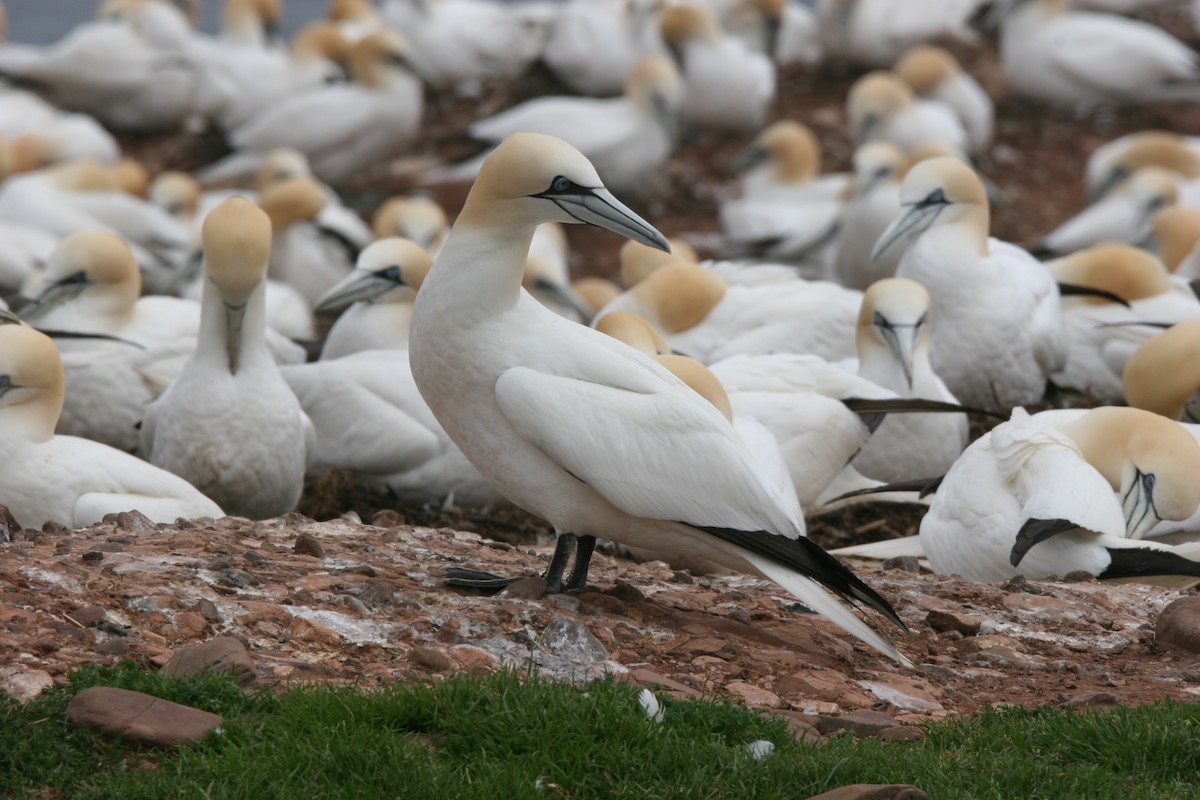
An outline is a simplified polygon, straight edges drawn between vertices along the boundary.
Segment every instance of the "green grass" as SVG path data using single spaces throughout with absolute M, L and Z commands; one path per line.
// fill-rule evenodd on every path
M 0 699 L 0 795 L 21 798 L 440 798 L 801 798 L 847 783 L 914 783 L 936 798 L 1155 798 L 1200 796 L 1200 705 L 1161 702 L 1150 707 L 1081 714 L 1052 709 L 991 711 L 969 719 L 930 726 L 922 743 L 892 743 L 843 737 L 814 745 L 793 742 L 784 723 L 720 701 L 667 702 L 664 723 L 649 722 L 637 703 L 637 689 L 607 680 L 581 689 L 509 673 L 486 678 L 459 677 L 438 684 L 405 684 L 378 691 L 314 687 L 246 696 L 231 682 L 211 677 L 165 680 L 129 665 L 116 670 L 88 669 L 73 674 L 69 689 L 52 691 L 26 706 Z M 63 711 L 72 694 L 91 685 L 113 685 L 143 691 L 219 713 L 227 720 L 221 733 L 205 743 L 162 752 L 113 742 L 69 727 Z M 744 746 L 759 738 L 776 743 L 774 754 L 762 762 L 751 759 Z

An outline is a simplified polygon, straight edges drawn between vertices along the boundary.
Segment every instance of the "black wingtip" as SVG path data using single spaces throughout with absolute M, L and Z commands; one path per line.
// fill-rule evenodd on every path
M 826 501 L 826 505 L 846 499 L 861 496 L 891 492 L 917 492 L 919 500 L 936 492 L 946 476 L 942 475 L 931 478 L 922 478 L 885 484 L 880 486 L 849 491 Z
M 1089 296 L 1103 299 L 1117 303 L 1127 308 L 1131 308 L 1131 304 L 1125 299 L 1113 292 L 1093 287 L 1069 283 L 1059 282 L 1058 285 L 1060 295 L 1065 296 Z
M 1010 562 L 1013 567 L 1017 567 L 1031 548 L 1041 542 L 1060 534 L 1072 531 L 1085 530 L 1080 526 L 1063 518 L 1047 519 L 1030 518 L 1025 521 L 1016 536 L 1010 555 Z
M 1200 562 L 1193 561 L 1172 551 L 1147 548 L 1106 548 L 1111 558 L 1109 566 L 1096 577 L 1100 579 L 1110 579 L 1178 575 L 1200 578 Z
M 894 398 L 872 399 L 849 397 L 840 400 L 848 409 L 865 417 L 869 415 L 892 413 L 964 413 L 988 416 L 1004 420 L 1009 419 L 1007 414 L 953 403 L 922 398 Z

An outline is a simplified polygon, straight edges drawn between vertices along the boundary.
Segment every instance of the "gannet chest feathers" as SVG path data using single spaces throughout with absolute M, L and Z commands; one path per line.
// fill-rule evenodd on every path
M 568 588 L 583 588 L 595 536 L 666 554 L 682 553 L 769 577 L 854 635 L 902 664 L 907 659 L 870 627 L 822 589 L 821 583 L 867 604 L 899 623 L 886 601 L 804 536 L 803 521 L 738 437 L 727 418 L 650 357 L 600 333 L 565 320 L 540 305 L 519 287 L 535 225 L 548 221 L 590 223 L 666 250 L 665 237 L 608 193 L 591 164 L 569 144 L 545 135 L 517 134 L 509 137 L 486 159 L 459 217 L 415 301 L 409 356 L 416 385 L 449 436 L 481 473 L 514 503 L 552 522 L 560 541 L 546 578 L 557 590 L 577 535 L 580 542 Z M 467 583 L 502 584 L 505 579 L 471 572 L 457 574 Z
M 206 265 L 200 336 L 196 351 L 167 391 L 148 408 L 141 430 L 141 448 L 151 462 L 182 476 L 221 502 L 228 512 L 254 518 L 272 517 L 293 509 L 301 493 L 311 427 L 293 394 L 281 377 L 266 344 L 265 281 L 272 231 L 267 214 L 242 197 L 227 199 L 209 214 L 202 229 Z
M 99 521 L 105 514 L 138 509 L 157 522 L 173 522 L 177 517 L 222 516 L 220 508 L 183 480 L 127 454 L 90 440 L 53 434 L 64 399 L 64 375 L 59 355 L 52 340 L 3 311 L 0 315 L 0 487 L 0 500 L 24 526 L 39 527 L 49 519 L 76 528 Z

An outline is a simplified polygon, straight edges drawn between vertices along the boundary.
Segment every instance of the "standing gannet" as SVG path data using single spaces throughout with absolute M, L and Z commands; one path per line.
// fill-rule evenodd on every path
M 407 239 L 422 247 L 432 256 L 436 256 L 451 226 L 444 210 L 434 199 L 418 196 L 398 196 L 389 199 L 378 208 L 372 218 L 372 227 L 376 238 L 398 237 Z
M 911 239 L 895 275 L 914 280 L 926 287 L 939 316 L 937 328 L 931 332 L 931 362 L 954 396 L 969 406 L 1003 409 L 1041 400 L 1048 375 L 1063 368 L 1066 352 L 1058 289 L 1051 274 L 1023 249 L 989 237 L 989 205 L 984 184 L 971 168 L 952 156 L 924 160 L 907 173 L 902 185 L 902 211 L 876 243 L 873 257 L 880 256 L 906 239 Z
M 1160 329 L 1149 323 L 1169 324 L 1200 317 L 1200 306 L 1192 287 L 1181 281 L 1174 281 L 1160 260 L 1148 252 L 1126 245 L 1100 245 L 1045 264 L 1059 284 L 1095 289 L 1125 301 L 1126 305 L 1099 296 L 1064 296 L 1061 301 L 1066 329 L 1067 359 L 1065 368 L 1050 376 L 1057 385 L 1075 387 L 1116 401 L 1122 398 L 1122 377 L 1127 361 L 1138 347 Z
M 156 522 L 171 523 L 178 518 L 217 517 L 224 515 L 218 505 L 182 479 L 126 453 L 86 439 L 54 433 L 64 398 L 64 373 L 57 350 L 50 339 L 6 312 L 0 315 L 0 499 L 22 525 L 35 529 L 52 520 L 74 529 L 98 522 L 107 514 L 137 509 Z
M 423 88 L 408 62 L 408 46 L 395 32 L 383 30 L 369 35 L 354 45 L 348 58 L 353 83 L 320 86 L 270 106 L 228 134 L 234 153 L 202 170 L 197 177 L 206 182 L 237 178 L 256 171 L 266 153 L 276 147 L 292 147 L 304 153 L 311 163 L 313 174 L 330 183 L 341 183 L 361 169 L 377 164 L 395 154 L 415 137 L 423 108 Z
M 907 153 L 932 143 L 945 148 L 948 153 L 965 156 L 968 146 L 968 135 L 954 110 L 943 102 L 917 97 L 907 83 L 896 74 L 885 70 L 876 70 L 858 79 L 851 88 L 846 101 L 846 114 L 853 140 L 857 144 L 873 141 L 888 141 Z
M 413 299 L 433 261 L 429 253 L 414 242 L 396 236 L 375 241 L 362 251 L 352 272 L 318 299 L 314 309 L 319 312 L 334 312 L 345 309 L 328 333 L 321 354 L 321 360 L 336 359 L 359 351 L 385 349 L 407 349 Z
M 1019 575 L 1038 580 L 1082 569 L 1102 579 L 1179 575 L 1200 576 L 1200 566 L 1171 547 L 1140 540 L 1158 521 L 1188 519 L 1200 503 L 1200 446 L 1182 425 L 1138 409 L 1105 407 L 1086 412 L 1049 412 L 1031 417 L 1017 408 L 1012 420 L 993 429 L 968 447 L 942 481 L 920 526 L 920 542 L 933 569 L 940 574 L 954 573 L 973 581 L 1000 581 Z
M 1175 275 L 1186 280 L 1200 278 L 1200 209 L 1177 206 L 1171 206 L 1158 211 L 1151 220 L 1151 235 L 1147 241 L 1138 243 L 1158 254 L 1167 268 Z
M 602 314 L 614 311 L 630 311 L 648 320 L 660 330 L 673 348 L 707 364 L 736 354 L 779 353 L 809 353 L 831 360 L 854 356 L 853 334 L 861 302 L 861 293 L 826 281 L 789 280 L 758 283 L 730 283 L 715 269 L 677 261 L 658 268 L 602 310 Z
M 1041 241 L 1041 248 L 1053 253 L 1070 253 L 1107 242 L 1139 243 L 1147 238 L 1151 231 L 1151 220 L 1156 212 L 1177 202 L 1179 195 L 1177 179 L 1169 170 L 1148 165 L 1139 169 L 1123 184 L 1050 232 Z
M 995 110 L 991 99 L 975 79 L 963 70 L 957 60 L 944 48 L 932 45 L 922 45 L 908 50 L 896 63 L 893 68 L 896 74 L 907 83 L 918 97 L 938 101 L 953 110 L 966 130 L 968 153 L 978 155 L 986 151 L 992 142 Z
M 867 66 L 883 67 L 891 64 L 911 47 L 938 39 L 973 44 L 978 39 L 967 23 L 984 0 L 925 0 L 920 4 L 897 2 L 893 0 L 818 0 L 816 6 L 822 44 L 828 57 L 847 60 Z
M 271 237 L 269 217 L 252 203 L 236 196 L 222 203 L 208 215 L 203 228 L 206 279 L 199 340 L 195 352 L 166 392 L 147 409 L 140 432 L 140 448 L 150 462 L 181 476 L 220 502 L 227 512 L 257 519 L 277 516 L 295 508 L 302 491 L 308 441 L 313 429 L 278 370 L 266 344 L 265 281 Z
M 572 0 L 563 4 L 550 29 L 542 56 L 543 60 L 555 75 L 574 91 L 594 97 L 619 94 L 640 57 L 666 53 L 658 31 L 659 0 Z
M 683 553 L 768 577 L 852 634 L 902 664 L 910 663 L 902 654 L 822 588 L 822 584 L 873 607 L 902 627 L 887 601 L 805 537 L 803 518 L 787 512 L 786 503 L 720 412 L 651 358 L 594 330 L 568 322 L 540 305 L 519 287 L 535 225 L 548 221 L 590 223 L 665 249 L 666 239 L 604 189 L 595 169 L 570 144 L 541 134 L 510 135 L 486 160 L 458 218 L 417 299 L 410 341 L 411 365 L 417 386 L 451 439 L 491 483 L 517 505 L 550 521 L 560 538 L 546 580 L 557 590 L 576 536 L 580 544 L 567 588 L 582 589 L 595 536 L 667 554 Z
M 1177 324 L 1145 341 L 1126 362 L 1122 380 L 1124 399 L 1128 405 L 1162 415 L 1170 419 L 1193 424 L 1200 423 L 1200 320 L 1190 320 Z
M 617 98 L 541 97 L 530 100 L 469 126 L 472 138 L 494 144 L 514 132 L 538 132 L 566 139 L 593 161 L 609 186 L 628 191 L 645 190 L 648 177 L 662 171 L 676 144 L 677 118 L 684 100 L 684 86 L 678 71 L 669 59 L 652 55 L 641 60 L 630 74 L 624 96 Z M 483 158 L 475 158 L 433 174 L 431 180 L 464 180 L 472 178 L 478 170 Z
M 1172 97 L 1172 90 L 1189 89 L 1192 97 L 1196 95 L 1197 55 L 1181 42 L 1153 24 L 1110 15 L 1070 10 L 1069 0 L 1002 0 L 1001 7 L 1009 9 L 1000 24 L 1000 53 L 1003 70 L 1014 90 L 1020 94 L 1083 111 L 1104 104 L 1142 103 Z
M 660 30 L 663 41 L 676 59 L 684 76 L 685 92 L 681 115 L 684 122 L 697 127 L 740 131 L 761 129 L 766 121 L 769 107 L 775 96 L 776 86 L 775 64 L 765 55 L 748 48 L 740 39 L 725 34 L 711 11 L 701 6 L 681 3 L 664 8 L 660 14 Z
M 853 194 L 844 207 L 836 240 L 833 271 L 838 281 L 848 288 L 864 290 L 876 281 L 894 276 L 903 251 L 897 248 L 875 260 L 870 257 L 874 244 L 900 210 L 900 186 L 909 163 L 902 151 L 888 142 L 869 142 L 856 147 L 853 157 L 854 175 Z
M 858 376 L 901 396 L 955 404 L 957 400 L 933 369 L 929 354 L 931 330 L 934 323 L 929 294 L 919 283 L 893 277 L 875 283 L 865 291 L 857 329 Z M 852 462 L 853 467 L 869 478 L 889 483 L 944 474 L 968 444 L 968 420 L 965 414 L 919 413 L 885 417 Z

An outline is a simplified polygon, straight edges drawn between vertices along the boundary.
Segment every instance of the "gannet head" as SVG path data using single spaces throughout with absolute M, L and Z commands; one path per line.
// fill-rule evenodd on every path
M 335 23 L 346 22 L 366 22 L 376 20 L 378 15 L 369 0 L 332 0 L 327 11 L 327 16 L 330 21 Z
M 670 250 L 665 237 L 617 199 L 605 188 L 591 163 L 576 149 L 560 139 L 543 134 L 517 133 L 509 136 L 486 158 L 467 199 L 460 221 L 465 217 L 473 223 L 487 221 L 489 225 L 528 230 L 543 222 L 582 223 L 595 225 L 659 249 Z
M 1060 259 L 1047 263 L 1047 268 L 1059 282 L 1099 289 L 1116 295 L 1127 302 L 1154 296 L 1170 291 L 1171 285 L 1168 271 L 1159 258 L 1144 250 L 1126 244 L 1105 244 L 1082 250 Z M 1111 302 L 1101 297 L 1089 296 L 1078 298 L 1082 303 L 1095 304 Z
M 912 167 L 905 176 L 901 189 L 901 211 L 880 237 L 870 256 L 875 261 L 896 245 L 922 232 L 935 224 L 947 224 L 968 216 L 982 217 L 983 234 L 985 239 L 988 208 L 988 201 L 985 187 L 973 169 L 957 158 L 947 156 L 924 160 Z
M 1123 394 L 1128 405 L 1155 413 L 1170 419 L 1194 424 L 1200 422 L 1200 320 L 1189 320 L 1175 325 L 1142 343 L 1126 363 L 1123 375 Z
M 320 59 L 336 64 L 344 68 L 347 63 L 351 49 L 351 44 L 336 25 L 325 21 L 318 21 L 307 24 L 298 31 L 292 41 L 290 51 L 294 61 L 308 61 Z
M 697 263 L 699 259 L 695 250 L 687 243 L 678 239 L 669 239 L 670 252 L 632 240 L 625 243 L 620 250 L 619 259 L 621 282 L 627 287 L 631 288 L 639 283 L 652 272 L 665 264 L 678 262 Z
M 930 296 L 922 285 L 909 279 L 890 278 L 877 281 L 865 291 L 857 324 L 857 346 L 860 362 L 865 363 L 880 358 L 894 358 L 900 365 L 909 388 L 912 387 L 914 357 L 917 352 L 927 350 L 929 343 L 929 324 Z
M 1169 206 L 1158 211 L 1151 221 L 1152 236 L 1149 249 L 1156 251 L 1169 271 L 1175 272 L 1184 259 L 1193 252 L 1200 241 L 1200 209 L 1178 206 Z
M 852 159 L 855 176 L 855 195 L 866 194 L 883 181 L 900 179 L 908 165 L 908 161 L 903 151 L 891 143 L 882 141 L 872 141 L 858 146 L 855 150 Z
M 256 178 L 257 189 L 261 193 L 278 183 L 297 178 L 307 178 L 312 176 L 311 167 L 306 155 L 297 149 L 285 147 L 271 149 L 267 154 L 257 173 Z
M 201 191 L 198 182 L 189 174 L 178 171 L 167 171 L 158 174 L 150 184 L 148 195 L 148 200 L 178 220 L 191 220 L 197 212 Z
M 741 152 L 730 166 L 732 172 L 741 172 L 764 163 L 770 163 L 779 179 L 791 182 L 803 182 L 813 179 L 820 171 L 821 153 L 820 144 L 817 138 L 807 126 L 787 119 L 768 126 L 749 147 Z
M 449 229 L 449 222 L 445 212 L 437 202 L 429 198 L 421 197 L 406 197 L 398 196 L 387 200 L 376 212 L 372 221 L 374 233 L 378 237 L 402 237 L 410 240 L 425 248 L 439 247 Z
M 5 421 L 4 436 L 12 436 L 17 433 L 9 424 L 23 425 L 25 429 L 18 432 L 37 441 L 45 441 L 52 437 L 63 405 L 65 381 L 60 356 L 56 347 L 50 338 L 26 324 L 9 311 L 0 311 L 0 418 Z M 8 409 L 21 408 L 20 420 L 10 419 L 14 414 Z
M 222 38 L 241 44 L 261 46 L 279 41 L 282 18 L 282 8 L 280 0 L 226 0 L 221 18 Z
M 595 329 L 611 337 L 619 340 L 648 355 L 653 356 L 669 354 L 671 350 L 661 333 L 650 323 L 640 316 L 631 312 L 615 311 L 607 313 L 593 324 Z
M 48 170 L 51 180 L 57 188 L 67 191 L 118 191 L 120 187 L 113 169 L 93 159 L 74 159 L 55 164 Z
M 786 4 L 786 0 L 742 0 L 741 6 L 758 15 L 763 28 L 765 42 L 764 53 L 774 61 L 778 52 Z
M 629 75 L 626 85 L 626 96 L 645 112 L 653 116 L 673 143 L 677 137 L 677 117 L 684 103 L 685 92 L 682 78 L 673 62 L 661 56 L 646 56 L 639 61 Z
M 935 89 L 939 84 L 961 72 L 961 68 L 956 59 L 944 48 L 932 45 L 919 45 L 908 50 L 894 65 L 894 72 L 919 95 L 923 95 Z
M 585 277 L 572 282 L 572 289 L 587 307 L 589 312 L 586 318 L 590 318 L 621 295 L 621 289 L 614 283 L 606 279 L 594 277 Z
M 858 79 L 851 88 L 847 98 L 847 115 L 854 141 L 860 143 L 872 139 L 878 127 L 899 112 L 910 106 L 914 100 L 912 89 L 892 71 L 878 70 L 869 73 Z
M 1126 536 L 1135 539 L 1142 538 L 1159 520 L 1181 520 L 1190 517 L 1200 504 L 1200 446 L 1188 431 L 1178 423 L 1141 409 L 1117 407 L 1100 407 L 1060 427 L 1080 448 L 1081 454 L 1109 483 L 1120 496 L 1126 523 Z
M 132 252 L 126 242 L 117 235 L 102 231 L 86 230 L 71 234 L 62 240 L 48 258 L 42 289 L 33 302 L 21 311 L 26 321 L 38 319 L 53 309 L 78 298 L 86 292 L 88 308 L 99 315 L 116 319 L 131 315 L 141 293 L 141 276 Z
M 409 48 L 403 37 L 394 30 L 381 29 L 359 40 L 352 48 L 349 57 L 350 72 L 355 81 L 364 86 L 373 88 L 390 86 L 399 81 L 416 81 L 417 72 L 409 59 Z
M 426 250 L 414 242 L 404 238 L 390 237 L 377 240 L 362 250 L 351 273 L 325 293 L 314 305 L 314 311 L 319 313 L 334 312 L 359 301 L 370 303 L 404 302 L 413 300 L 434 261 Z
M 719 41 L 721 34 L 721 28 L 715 16 L 705 7 L 686 3 L 666 6 L 659 15 L 659 27 L 661 37 L 678 64 L 683 67 L 683 53 L 689 43 L 694 41 L 713 43 Z
M 1138 171 L 1147 167 L 1157 167 L 1188 178 L 1200 177 L 1200 155 L 1191 148 L 1183 137 L 1171 132 L 1152 130 L 1132 135 L 1128 146 L 1119 158 L 1113 162 L 1088 191 L 1087 202 L 1094 202 L 1127 181 Z
M 235 196 L 224 201 L 206 216 L 202 229 L 206 278 L 216 289 L 225 311 L 226 331 L 226 348 L 230 373 L 236 374 L 239 368 L 244 318 L 252 295 L 265 282 L 270 252 L 272 234 L 270 218 L 262 209 L 244 198 Z
M 627 292 L 632 300 L 632 307 L 663 331 L 672 334 L 687 330 L 701 322 L 724 297 L 727 287 L 723 280 L 713 271 L 687 262 L 672 262 L 660 267 Z
M 113 176 L 119 190 L 134 197 L 145 198 L 149 187 L 150 180 L 148 170 L 136 159 L 126 157 L 121 159 L 112 167 Z
M 293 225 L 300 222 L 314 219 L 326 205 L 327 199 L 316 181 L 310 178 L 296 178 L 275 183 L 261 193 L 258 204 L 269 217 L 275 235 L 280 235 Z

